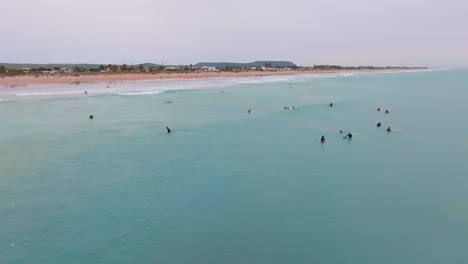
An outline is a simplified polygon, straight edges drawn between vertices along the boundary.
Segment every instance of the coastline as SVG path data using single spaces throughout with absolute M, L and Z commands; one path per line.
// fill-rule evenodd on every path
M 287 71 L 250 71 L 228 72 L 200 72 L 178 73 L 128 73 L 106 74 L 82 74 L 78 76 L 62 75 L 42 75 L 38 76 L 30 75 L 15 76 L 11 77 L 8 76 L 0 77 L 0 85 L 15 85 L 38 84 L 56 84 L 79 83 L 94 83 L 103 82 L 126 81 L 151 80 L 190 79 L 205 79 L 214 78 L 247 77 L 277 76 L 288 75 L 319 74 L 351 73 L 368 72 L 396 72 L 405 71 L 409 69 L 390 69 L 340 70 L 315 70 L 299 71 L 295 70 Z M 427 68 L 415 69 L 412 70 L 424 70 Z

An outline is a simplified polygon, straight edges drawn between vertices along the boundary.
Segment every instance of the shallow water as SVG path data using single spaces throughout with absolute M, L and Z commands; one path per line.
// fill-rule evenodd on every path
M 254 78 L 162 82 L 126 83 L 110 93 L 100 90 L 94 94 L 44 99 L 48 94 L 23 96 L 3 95 L 0 104 L 0 170 L 0 263 L 467 263 L 468 225 L 468 150 L 467 129 L 468 70 L 427 72 Z M 353 140 L 343 140 L 339 129 L 354 132 Z M 102 84 L 80 84 L 79 89 L 101 89 Z M 161 91 L 170 90 L 157 94 L 127 95 L 137 92 Z M 58 91 L 57 86 L 40 88 L 40 92 Z M 391 111 L 388 115 L 376 111 L 378 106 Z M 166 135 L 164 126 L 168 126 L 175 132 Z M 320 144 L 320 135 L 326 135 L 326 144 Z M 284 111 L 283 106 L 293 106 L 299 109 Z M 389 125 L 397 132 L 384 132 Z M 375 125 L 379 120 L 384 125 L 379 130 Z M 331 100 L 335 103 L 333 109 L 326 106 Z M 171 90 L 176 87 L 195 90 Z M 88 120 L 90 113 L 97 118 Z

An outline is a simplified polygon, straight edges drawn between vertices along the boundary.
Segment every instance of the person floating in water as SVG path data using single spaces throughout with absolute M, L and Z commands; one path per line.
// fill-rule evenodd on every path
M 390 113 L 389 110 L 386 110 L 385 113 L 388 114 Z
M 296 109 L 296 107 L 294 106 L 292 106 L 292 109 Z
M 377 111 L 381 111 L 381 110 L 380 106 L 377 110 Z
M 91 115 L 90 114 L 89 119 L 93 120 L 91 119 L 94 119 L 94 117 L 95 116 Z
M 392 132 L 391 127 L 388 127 L 386 131 L 388 132 Z
M 381 127 L 381 122 L 378 122 L 377 125 L 377 127 Z
M 167 132 L 168 134 L 172 132 L 170 128 L 168 127 L 166 127 Z
M 251 114 L 251 109 L 249 107 L 248 111 L 248 114 Z
M 167 104 L 171 104 L 173 102 L 169 101 L 166 101 Z
M 88 94 L 87 90 L 86 92 L 85 90 L 84 94 Z
M 341 134 L 344 132 L 341 130 L 338 132 Z
M 344 138 L 345 140 L 346 138 L 351 139 L 353 137 L 352 133 L 349 132 Z
M 325 138 L 322 134 L 321 140 L 320 138 L 321 143 L 325 143 Z
M 333 107 L 333 103 L 332 101 L 329 105 L 329 107 Z

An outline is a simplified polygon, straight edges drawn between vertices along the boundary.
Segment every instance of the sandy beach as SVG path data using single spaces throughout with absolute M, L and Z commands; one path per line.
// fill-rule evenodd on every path
M 62 75 L 43 75 L 37 76 L 31 75 L 27 75 L 11 77 L 0 77 L 0 85 L 12 85 L 35 84 L 45 84 L 49 83 L 53 84 L 70 83 L 108 82 L 121 81 L 153 80 L 162 79 L 197 79 L 212 78 L 235 77 L 257 77 L 266 76 L 289 75 L 312 74 L 327 74 L 353 72 L 378 72 L 401 71 L 408 69 L 377 69 L 373 70 L 367 69 L 365 70 L 320 70 L 298 71 L 293 70 L 289 71 L 251 71 L 229 72 L 201 72 L 179 73 L 142 73 L 90 74 L 81 74 L 78 76 Z

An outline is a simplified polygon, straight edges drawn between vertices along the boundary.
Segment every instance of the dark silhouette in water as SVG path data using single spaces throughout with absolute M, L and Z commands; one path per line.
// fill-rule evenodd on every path
M 249 107 L 248 111 L 248 114 L 251 114 L 251 109 Z
M 288 110 L 294 110 L 297 108 L 294 106 L 289 106 L 291 107 L 288 106 L 284 106 L 283 109 Z
M 381 127 L 381 123 L 379 121 L 377 124 L 377 127 Z
M 381 111 L 381 110 L 380 106 L 377 110 L 377 111 Z
M 388 114 L 390 113 L 389 110 L 386 110 L 385 113 Z
M 171 133 L 172 132 L 170 128 L 168 127 L 166 127 L 167 131 L 167 133 Z
M 349 132 L 344 138 L 345 140 L 346 138 L 351 139 L 353 137 L 352 133 Z
M 333 103 L 332 101 L 329 105 L 329 107 L 333 107 Z
M 341 134 L 344 132 L 341 130 L 338 132 Z
M 94 119 L 94 117 L 95 116 L 91 115 L 90 114 L 89 119 L 93 120 L 91 119 Z
M 324 143 L 325 142 L 325 138 L 322 134 L 321 140 L 320 138 L 321 143 Z
M 86 92 L 85 90 L 84 94 L 88 94 L 87 90 Z
M 167 104 L 171 104 L 173 102 L 169 101 L 166 101 Z
M 386 131 L 388 132 L 392 132 L 391 127 L 388 127 Z

